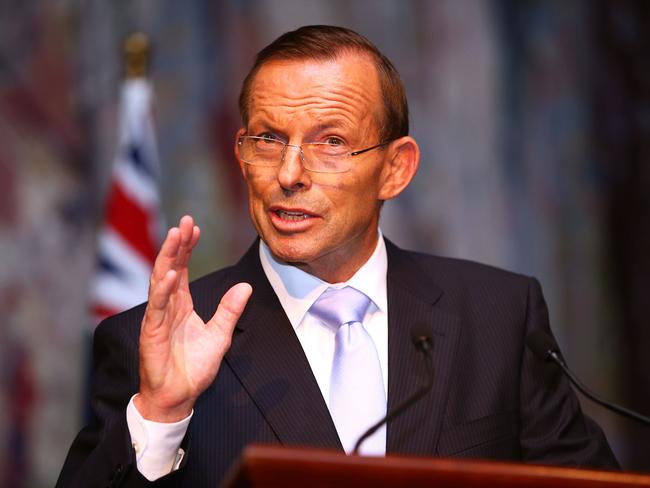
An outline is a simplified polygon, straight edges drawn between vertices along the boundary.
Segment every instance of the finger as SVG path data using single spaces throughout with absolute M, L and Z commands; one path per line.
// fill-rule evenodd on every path
M 174 268 L 180 273 L 180 278 L 178 282 L 178 287 L 189 289 L 189 272 L 188 268 L 190 259 L 194 248 L 197 244 L 200 238 L 200 231 L 199 227 L 194 225 L 190 231 L 189 237 L 187 241 L 181 243 Z
M 167 235 L 154 262 L 151 278 L 152 283 L 162 280 L 168 270 L 172 269 L 176 261 L 180 245 L 180 232 L 177 227 L 173 227 L 168 230 Z
M 148 326 L 155 327 L 162 323 L 164 315 L 172 293 L 176 287 L 179 274 L 174 270 L 168 270 L 161 281 L 150 287 L 149 299 L 143 323 L 143 327 Z
M 192 249 L 197 245 L 200 238 L 200 228 L 194 224 L 192 238 L 190 242 L 190 245 Z
M 208 323 L 208 326 L 215 326 L 223 334 L 229 338 L 232 334 L 234 329 L 252 293 L 252 288 L 250 284 L 246 283 L 238 283 L 229 289 L 222 298 L 215 313 Z
M 194 222 L 193 218 L 189 215 L 185 215 L 179 220 L 179 224 L 178 226 L 180 231 L 181 237 L 181 246 L 187 246 L 192 237 L 192 233 L 194 226 Z
M 194 219 L 188 215 L 184 215 L 179 222 L 180 244 L 177 256 L 177 266 L 180 267 L 186 266 L 189 261 L 192 251 L 198 242 L 200 231 L 198 227 L 194 223 Z
M 156 258 L 152 272 L 152 281 L 156 281 L 161 279 L 169 269 L 174 269 L 180 272 L 188 265 L 191 256 L 191 252 L 198 242 L 200 235 L 200 231 L 198 227 L 194 225 L 193 217 L 186 215 L 181 218 L 179 222 L 179 226 L 169 229 L 167 236 Z
M 191 228 L 182 230 L 184 231 L 181 236 L 181 240 L 177 256 L 176 268 L 187 267 L 190 258 L 194 248 L 198 244 L 200 237 L 200 228 L 194 224 Z

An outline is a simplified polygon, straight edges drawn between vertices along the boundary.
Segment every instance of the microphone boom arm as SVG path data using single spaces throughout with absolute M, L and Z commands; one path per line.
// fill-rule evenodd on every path
M 399 415 L 426 394 L 432 388 L 433 380 L 433 369 L 431 364 L 431 360 L 429 352 L 433 347 L 429 338 L 425 336 L 420 336 L 415 341 L 417 349 L 424 357 L 424 361 L 427 372 L 427 377 L 426 382 L 419 389 L 385 416 L 374 424 L 359 438 L 354 447 L 352 454 L 358 454 L 359 449 L 363 442 L 372 435 L 380 428 Z
M 547 357 L 557 364 L 564 372 L 574 386 L 588 398 L 604 407 L 612 410 L 628 418 L 639 421 L 647 425 L 650 425 L 650 418 L 618 405 L 607 401 L 599 397 L 585 386 L 566 365 L 562 358 L 560 356 L 557 351 L 552 350 L 548 352 Z

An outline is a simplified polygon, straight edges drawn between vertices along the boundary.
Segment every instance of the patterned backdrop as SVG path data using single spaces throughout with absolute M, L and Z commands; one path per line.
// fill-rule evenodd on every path
M 412 132 L 422 147 L 422 167 L 411 189 L 384 209 L 382 228 L 398 244 L 423 251 L 469 258 L 539 277 L 551 309 L 552 324 L 569 363 L 593 390 L 650 414 L 650 369 L 647 309 L 650 272 L 650 132 L 649 3 L 642 1 L 577 0 L 572 2 L 533 0 L 138 0 L 0 0 L 0 312 L 0 486 L 52 486 L 83 417 L 88 337 L 92 329 L 88 291 L 95 269 L 97 241 L 118 138 L 118 102 L 124 67 L 119 44 L 133 31 L 144 31 L 154 43 L 150 76 L 156 95 L 154 106 L 161 174 L 160 190 L 166 222 L 191 212 L 203 229 L 203 238 L 191 264 L 194 277 L 235 260 L 252 239 L 243 190 L 232 154 L 233 137 L 239 123 L 236 102 L 239 85 L 256 51 L 281 33 L 304 24 L 325 23 L 351 27 L 369 37 L 394 61 L 406 84 L 411 108 Z M 625 468 L 650 471 L 648 433 L 585 402 L 585 409 L 602 424 Z

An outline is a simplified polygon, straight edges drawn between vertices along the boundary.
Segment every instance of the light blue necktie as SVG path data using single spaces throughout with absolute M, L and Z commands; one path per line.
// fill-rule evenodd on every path
M 370 426 L 386 415 L 386 399 L 380 362 L 374 342 L 361 323 L 371 300 L 363 293 L 350 287 L 339 289 L 328 288 L 311 307 L 310 312 L 326 324 L 336 330 L 334 357 L 332 367 L 329 400 L 329 410 L 346 453 L 352 452 L 356 442 Z M 363 442 L 359 452 L 362 454 L 385 454 L 386 431 L 383 427 Z

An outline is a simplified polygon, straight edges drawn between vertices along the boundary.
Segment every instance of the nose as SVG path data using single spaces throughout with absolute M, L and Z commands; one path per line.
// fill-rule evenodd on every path
M 297 191 L 306 188 L 310 185 L 310 177 L 304 167 L 303 162 L 304 155 L 300 146 L 288 144 L 285 147 L 281 164 L 278 171 L 278 180 L 282 188 L 289 191 Z

